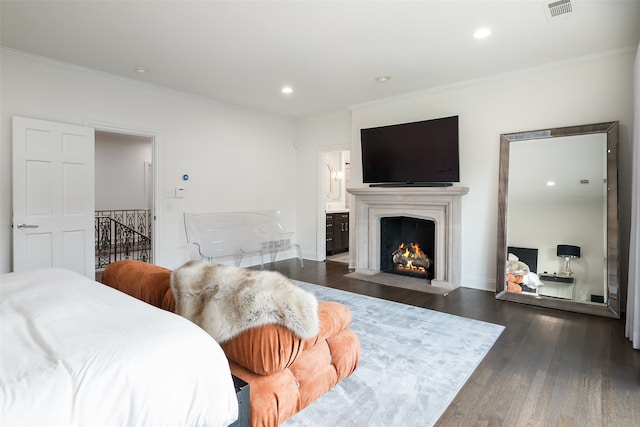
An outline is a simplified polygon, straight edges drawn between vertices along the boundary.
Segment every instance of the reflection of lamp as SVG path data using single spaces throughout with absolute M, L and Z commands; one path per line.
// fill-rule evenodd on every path
M 557 256 L 565 259 L 565 265 L 563 269 L 560 274 L 564 276 L 574 276 L 570 268 L 570 259 L 575 258 L 580 258 L 580 247 L 571 245 L 566 245 L 557 245 Z

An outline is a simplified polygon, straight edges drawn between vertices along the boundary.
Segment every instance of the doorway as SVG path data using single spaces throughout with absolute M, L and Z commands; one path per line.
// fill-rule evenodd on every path
M 154 136 L 133 134 L 95 129 L 95 231 L 96 272 L 100 272 L 110 263 L 124 259 L 140 260 L 146 262 L 154 262 L 154 180 Z
M 348 263 L 350 262 L 348 250 L 349 244 L 349 233 L 348 229 L 349 219 L 349 195 L 346 190 L 350 182 L 350 151 L 338 149 L 320 152 L 321 164 L 319 178 L 320 202 L 321 210 L 319 230 L 319 255 L 323 255 L 326 260 Z

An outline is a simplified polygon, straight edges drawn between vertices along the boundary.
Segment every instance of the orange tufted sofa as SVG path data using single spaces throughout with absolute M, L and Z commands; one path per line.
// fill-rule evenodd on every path
M 250 384 L 250 410 L 251 426 L 277 426 L 297 413 L 355 371 L 359 363 L 360 353 L 360 343 L 354 332 L 348 328 L 352 319 L 350 310 L 340 303 L 319 301 L 320 332 L 315 338 L 306 340 L 300 339 L 287 329 L 278 325 L 267 325 L 247 330 L 221 345 L 229 361 L 232 374 Z M 170 285 L 171 270 L 143 262 L 126 260 L 110 264 L 103 273 L 102 279 L 103 283 L 162 309 L 175 312 L 175 302 Z

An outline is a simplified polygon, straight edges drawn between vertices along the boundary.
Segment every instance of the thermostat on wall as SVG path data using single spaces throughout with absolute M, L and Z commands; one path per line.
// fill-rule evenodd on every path
M 185 196 L 185 189 L 180 187 L 176 187 L 175 190 L 175 197 L 178 198 L 184 198 Z

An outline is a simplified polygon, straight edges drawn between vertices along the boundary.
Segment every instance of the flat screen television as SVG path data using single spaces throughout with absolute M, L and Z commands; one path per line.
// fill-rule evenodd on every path
M 361 145 L 363 181 L 372 185 L 411 186 L 411 185 L 440 186 L 450 185 L 454 182 L 459 182 L 459 171 L 458 116 L 371 128 L 361 129 Z

